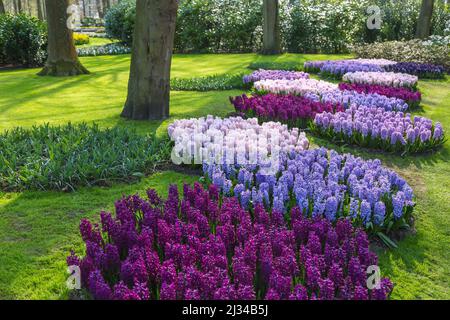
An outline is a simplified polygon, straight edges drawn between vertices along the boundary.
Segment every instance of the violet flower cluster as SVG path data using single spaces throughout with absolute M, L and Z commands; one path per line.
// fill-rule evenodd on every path
M 309 122 L 314 119 L 317 113 L 328 112 L 334 113 L 345 109 L 339 104 L 311 100 L 304 97 L 293 95 L 281 95 L 269 94 L 261 96 L 257 95 L 249 97 L 246 94 L 229 99 L 237 112 L 241 112 L 250 117 L 256 117 L 263 122 L 268 121 L 279 121 L 286 124 L 290 127 L 306 128 Z
M 404 73 L 415 75 L 421 78 L 428 78 L 435 79 L 444 78 L 446 71 L 444 66 L 430 64 L 411 62 L 402 62 L 386 67 L 386 70 L 391 72 Z
M 340 61 L 331 61 L 324 64 L 320 69 L 320 75 L 324 77 L 334 78 L 337 79 L 341 79 L 344 74 L 351 72 L 361 71 L 362 72 L 384 72 L 385 70 L 380 66 L 376 64 L 364 63 L 358 62 L 351 60 L 344 60 Z
M 412 120 L 410 114 L 405 114 L 402 112 L 392 112 L 379 108 L 358 107 L 352 106 L 344 112 L 317 114 L 313 126 L 313 131 L 333 141 L 351 143 L 359 146 L 396 152 L 406 152 L 410 153 L 421 152 L 432 150 L 442 145 L 444 141 L 444 134 L 442 126 L 438 121 L 434 125 L 432 120 L 423 117 L 415 116 Z
M 350 59 L 346 60 L 338 60 L 316 61 L 309 61 L 304 63 L 304 67 L 305 71 L 313 73 L 319 73 L 324 76 L 341 78 L 343 74 L 348 72 L 363 71 L 371 71 L 384 72 L 386 67 L 396 64 L 396 62 L 384 59 Z
M 258 92 L 265 93 L 284 94 L 288 94 L 303 95 L 310 92 L 315 93 L 321 93 L 335 90 L 339 87 L 332 83 L 320 80 L 310 79 L 299 79 L 295 80 L 266 80 L 258 81 L 254 83 L 254 87 Z
M 244 209 L 254 208 L 258 203 L 273 212 L 289 213 L 293 206 L 298 206 L 305 216 L 312 218 L 326 218 L 329 222 L 334 222 L 341 218 L 346 218 L 356 226 L 360 226 L 375 234 L 389 230 L 394 230 L 409 222 L 414 205 L 412 188 L 397 173 L 382 166 L 379 160 L 366 161 L 349 154 L 341 155 L 334 151 L 328 152 L 325 148 L 296 153 L 284 154 L 277 173 L 272 175 L 265 175 L 259 166 L 217 165 L 204 164 L 203 169 L 206 179 L 219 187 L 224 195 L 237 197 Z
M 267 70 L 262 69 L 255 71 L 249 75 L 243 76 L 243 81 L 245 84 L 254 82 L 262 80 L 279 80 L 283 79 L 286 80 L 305 79 L 309 79 L 309 74 L 307 73 L 294 71 L 274 70 Z
M 148 199 L 144 200 L 137 195 L 124 198 L 115 203 L 116 216 L 104 212 L 100 214 L 101 225 L 93 225 L 87 220 L 82 220 L 80 227 L 81 236 L 86 245 L 86 254 L 82 259 L 73 253 L 66 259 L 69 266 L 80 266 L 82 286 L 94 299 L 139 300 L 304 300 L 312 299 L 325 300 L 341 299 L 364 300 L 370 299 L 379 300 L 388 298 L 394 287 L 388 278 L 381 279 L 380 287 L 369 290 L 367 286 L 367 267 L 377 265 L 377 256 L 369 250 L 368 234 L 359 229 L 354 229 L 348 220 L 339 220 L 334 228 L 326 219 L 305 219 L 299 207 L 293 207 L 288 224 L 280 212 L 267 213 L 262 206 L 256 206 L 253 215 L 242 209 L 236 198 L 225 198 L 220 202 L 218 188 L 211 184 L 207 191 L 196 182 L 194 188 L 184 185 L 184 196 L 180 202 L 177 186 L 170 186 L 168 201 L 161 200 L 153 189 L 148 191 Z
M 416 88 L 418 81 L 418 77 L 416 76 L 403 73 L 385 72 L 354 72 L 352 73 L 348 73 L 343 76 L 343 81 L 345 82 L 361 84 L 376 85 L 395 87 L 395 88 L 404 87 L 413 89 L 417 89 Z
M 413 91 L 406 88 L 396 88 L 387 86 L 373 85 L 362 84 L 352 83 L 339 83 L 339 89 L 343 91 L 354 91 L 359 93 L 372 94 L 377 94 L 385 96 L 391 98 L 395 98 L 400 99 L 404 101 L 408 104 L 410 108 L 414 108 L 419 106 L 421 101 L 421 93 L 418 91 Z
M 345 109 L 349 108 L 352 105 L 363 106 L 375 108 L 382 108 L 388 111 L 404 111 L 408 110 L 409 106 L 405 101 L 397 98 L 392 98 L 374 93 L 359 93 L 355 91 L 342 91 L 338 89 L 337 90 L 325 92 L 319 95 L 320 94 L 309 93 L 305 94 L 306 98 L 316 101 L 321 101 L 327 103 L 343 105 Z

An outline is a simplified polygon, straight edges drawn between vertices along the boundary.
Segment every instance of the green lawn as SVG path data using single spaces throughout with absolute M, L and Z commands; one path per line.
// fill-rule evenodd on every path
M 127 185 L 116 185 L 111 188 L 83 188 L 75 193 L 45 192 L 31 192 L 0 194 L 0 299 L 10 298 L 27 299 L 58 299 L 67 297 L 65 286 L 65 257 L 70 249 L 82 250 L 82 244 L 77 231 L 78 223 L 82 217 L 96 218 L 100 210 L 111 210 L 115 199 L 124 194 L 141 193 L 151 186 L 164 194 L 169 183 L 194 182 L 198 177 L 171 172 L 162 172 L 146 178 L 137 184 Z M 129 54 L 120 56 L 86 57 L 81 60 L 93 74 L 74 78 L 44 78 L 35 76 L 37 69 L 27 70 L 0 71 L 0 131 L 16 126 L 30 126 L 47 122 L 58 124 L 69 122 L 94 121 L 104 127 L 121 126 L 137 127 L 140 132 L 155 131 L 160 136 L 165 135 L 167 124 L 177 118 L 202 116 L 207 114 L 224 115 L 233 110 L 228 101 L 228 96 L 240 94 L 240 91 L 204 92 L 171 92 L 171 118 L 162 122 L 140 122 L 124 120 L 118 117 L 126 97 L 129 62 Z M 417 196 L 417 206 L 415 210 L 417 233 L 400 242 L 398 249 L 380 252 L 380 263 L 383 273 L 390 276 L 396 285 L 393 295 L 394 299 L 450 299 L 450 201 L 450 167 L 449 160 L 450 142 L 446 142 L 444 148 L 435 154 L 403 158 L 396 156 L 365 152 L 352 148 L 339 148 L 322 140 L 310 137 L 315 144 L 357 154 L 367 158 L 381 157 L 384 164 L 400 172 L 414 188 Z M 175 55 L 172 76 L 182 78 L 214 74 L 251 72 L 245 68 L 251 62 L 267 60 L 292 61 L 302 62 L 306 60 L 340 58 L 344 56 L 310 55 L 286 55 L 274 57 L 263 57 L 253 54 L 229 54 L 225 55 Z M 418 113 L 442 122 L 444 129 L 450 133 L 450 80 L 438 81 L 420 81 L 420 88 L 424 94 L 423 107 Z
M 113 43 L 118 42 L 118 40 L 113 40 L 106 38 L 104 38 L 90 37 L 90 40 L 88 44 L 80 45 L 77 46 L 77 48 L 84 48 L 94 46 L 100 46 Z

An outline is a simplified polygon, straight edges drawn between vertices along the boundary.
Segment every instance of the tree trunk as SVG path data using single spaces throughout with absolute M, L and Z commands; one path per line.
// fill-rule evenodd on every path
M 422 0 L 422 3 L 416 31 L 416 38 L 422 39 L 426 38 L 430 36 L 431 30 L 431 24 L 434 4 L 434 0 Z
M 279 5 L 278 0 L 264 0 L 263 5 L 263 54 L 277 54 L 281 53 L 280 29 L 279 20 Z
M 46 2 L 48 33 L 48 58 L 45 67 L 37 75 L 67 76 L 71 76 L 81 74 L 86 74 L 90 72 L 79 62 L 73 39 L 73 31 L 68 29 L 67 22 L 68 18 L 67 9 L 70 4 L 72 4 L 72 0 L 45 0 Z
M 5 12 L 5 7 L 3 1 L 4 0 L 0 0 L 0 14 L 4 14 L 6 11 Z
M 95 0 L 96 2 L 97 10 L 99 18 L 103 18 L 104 16 L 104 8 L 102 6 L 102 0 Z
M 43 11 L 42 1 L 45 1 L 43 0 L 37 0 L 37 11 L 38 19 L 43 21 L 44 20 L 44 16 Z
M 167 118 L 169 114 L 170 90 L 170 74 L 174 41 L 175 28 L 178 6 L 178 0 L 137 0 L 136 9 L 137 14 L 134 33 L 128 93 L 122 116 L 128 118 L 139 120 L 159 120 Z

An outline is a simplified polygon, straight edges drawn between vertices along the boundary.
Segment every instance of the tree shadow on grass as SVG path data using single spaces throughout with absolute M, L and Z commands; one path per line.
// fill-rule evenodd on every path
M 95 222 L 99 222 L 99 214 L 101 210 L 113 211 L 114 201 L 125 195 L 130 195 L 138 193 L 144 196 L 147 188 L 155 188 L 163 197 L 167 196 L 168 185 L 176 183 L 181 189 L 183 182 L 192 183 L 197 180 L 199 176 L 182 174 L 170 171 L 156 173 L 133 184 L 115 184 L 110 187 L 85 187 L 71 193 L 57 192 L 27 191 L 20 194 L 0 195 L 0 299 L 54 299 L 67 297 L 67 290 L 65 286 L 66 276 L 66 264 L 65 259 L 73 248 L 79 255 L 84 255 L 84 247 L 79 234 L 78 228 L 81 218 L 91 219 Z

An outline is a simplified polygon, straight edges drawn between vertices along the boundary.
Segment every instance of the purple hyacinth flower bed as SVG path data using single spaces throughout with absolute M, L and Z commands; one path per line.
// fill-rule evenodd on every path
M 288 80 L 305 79 L 309 79 L 309 74 L 307 73 L 294 71 L 276 70 L 267 70 L 261 69 L 256 71 L 255 71 L 249 75 L 243 76 L 243 82 L 246 84 L 253 83 L 257 81 L 266 80 Z
M 292 94 L 286 95 L 266 94 L 268 95 L 256 95 L 249 97 L 246 95 L 239 96 L 229 99 L 234 106 L 236 111 L 244 113 L 249 117 L 256 117 L 261 121 L 278 121 L 287 124 L 291 127 L 306 128 L 309 122 L 314 119 L 317 113 L 328 112 L 337 112 L 345 110 L 340 104 L 316 101 Z
M 433 124 L 432 120 L 422 117 L 415 116 L 412 120 L 410 114 L 405 114 L 402 112 L 392 112 L 379 108 L 358 107 L 353 106 L 344 112 L 334 114 L 325 112 L 321 114 L 317 114 L 314 123 L 311 127 L 313 132 L 332 141 L 339 143 L 348 143 L 364 147 L 392 152 L 407 153 L 414 153 L 430 151 L 439 147 L 445 142 L 443 129 L 439 121 Z
M 382 108 L 387 111 L 404 111 L 408 110 L 409 106 L 405 101 L 397 98 L 392 98 L 377 94 L 378 93 L 359 93 L 355 91 L 342 91 L 336 88 L 336 90 L 324 92 L 319 94 L 311 92 L 305 94 L 304 96 L 309 99 L 316 101 L 321 101 L 325 103 L 329 103 L 342 105 L 346 109 L 353 105 L 370 107 L 375 108 Z
M 381 279 L 379 286 L 368 290 L 367 270 L 377 266 L 377 256 L 369 250 L 368 236 L 363 230 L 354 228 L 348 220 L 338 220 L 335 227 L 324 218 L 306 219 L 298 206 L 292 209 L 287 221 L 280 212 L 266 212 L 262 206 L 256 206 L 252 213 L 242 209 L 236 198 L 219 199 L 218 189 L 212 184 L 207 191 L 197 183 L 193 188 L 185 185 L 183 198 L 180 202 L 177 186 L 170 187 L 168 201 L 161 200 L 153 189 L 148 191 L 148 199 L 133 196 L 121 199 L 115 203 L 116 214 L 101 213 L 101 225 L 93 225 L 87 220 L 82 221 L 80 227 L 81 236 L 86 244 L 86 254 L 82 259 L 73 253 L 67 258 L 68 266 L 80 266 L 83 288 L 95 299 L 140 300 L 156 299 L 167 300 L 270 300 L 346 299 L 361 300 L 372 299 L 376 300 L 387 299 L 394 287 L 388 278 Z
M 415 75 L 423 79 L 439 79 L 444 78 L 446 71 L 444 66 L 429 64 L 410 62 L 402 62 L 396 64 L 387 66 L 386 69 L 387 71 L 410 74 Z
M 216 165 L 203 164 L 203 170 L 206 178 L 220 188 L 222 194 L 238 198 L 242 206 L 247 209 L 252 209 L 255 205 L 260 204 L 268 210 L 279 212 L 288 215 L 293 207 L 298 206 L 305 216 L 312 218 L 325 218 L 332 223 L 341 218 L 346 218 L 355 226 L 364 228 L 373 235 L 380 235 L 401 228 L 410 223 L 414 202 L 413 190 L 397 173 L 382 166 L 379 160 L 366 161 L 349 154 L 341 155 L 334 151 L 329 152 L 323 148 L 295 153 L 284 154 L 280 160 L 279 171 L 272 175 L 266 175 L 260 166 Z
M 421 93 L 418 91 L 413 91 L 409 89 L 405 88 L 397 88 L 386 86 L 374 85 L 351 83 L 344 83 L 339 83 L 339 89 L 343 91 L 354 91 L 359 93 L 372 94 L 377 94 L 392 98 L 400 99 L 404 101 L 408 104 L 410 108 L 415 108 L 419 106 L 421 102 Z
M 376 64 L 364 63 L 352 60 L 344 60 L 340 61 L 330 61 L 322 65 L 320 69 L 320 74 L 322 77 L 336 79 L 340 80 L 344 74 L 351 72 L 355 72 L 359 71 L 364 72 L 384 72 L 384 68 Z
M 304 70 L 309 73 L 313 73 L 316 74 L 320 72 L 320 70 L 325 63 L 330 62 L 330 61 L 325 60 L 323 61 L 308 61 L 304 63 Z

